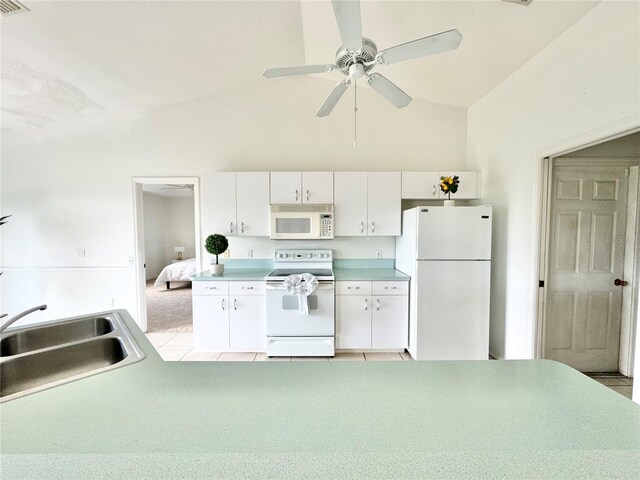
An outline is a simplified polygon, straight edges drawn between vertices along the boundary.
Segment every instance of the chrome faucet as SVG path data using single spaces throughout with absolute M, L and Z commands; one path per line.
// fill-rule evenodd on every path
M 4 321 L 0 326 L 0 334 L 12 324 L 18 320 L 29 314 L 39 310 L 46 310 L 48 305 L 39 305 L 41 306 L 34 307 L 24 311 Z M 8 314 L 1 314 L 0 318 L 2 318 Z

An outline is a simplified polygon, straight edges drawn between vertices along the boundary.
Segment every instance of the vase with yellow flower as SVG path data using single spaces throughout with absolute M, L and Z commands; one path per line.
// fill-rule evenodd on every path
M 451 199 L 451 193 L 455 194 L 457 192 L 460 181 L 457 175 L 451 176 L 441 176 L 439 185 L 442 192 L 443 192 L 447 195 L 447 199 L 444 202 L 444 206 L 454 206 L 456 201 Z

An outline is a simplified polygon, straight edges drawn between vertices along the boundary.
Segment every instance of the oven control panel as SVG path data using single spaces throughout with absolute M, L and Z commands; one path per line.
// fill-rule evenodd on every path
M 274 253 L 274 260 L 277 261 L 300 262 L 310 262 L 319 261 L 323 262 L 332 261 L 332 250 L 276 250 Z

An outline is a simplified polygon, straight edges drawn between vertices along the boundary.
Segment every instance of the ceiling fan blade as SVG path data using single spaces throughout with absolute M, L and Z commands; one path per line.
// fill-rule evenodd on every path
M 347 89 L 350 83 L 348 80 L 343 80 L 335 86 L 326 98 L 324 102 L 316 114 L 319 117 L 323 117 L 329 115 L 333 109 Z
M 376 57 L 377 61 L 382 64 L 389 64 L 420 57 L 444 52 L 457 49 L 462 40 L 462 36 L 457 29 L 453 29 L 396 46 L 379 52 Z
M 327 64 L 328 65 L 311 65 L 295 67 L 291 67 L 271 68 L 264 70 L 263 75 L 268 78 L 272 78 L 285 76 L 296 75 L 323 73 L 331 72 L 337 68 L 336 66 Z
M 361 24 L 360 5 L 358 0 L 332 0 L 333 8 L 343 44 L 346 49 L 352 51 L 357 51 L 362 49 L 362 31 Z
M 412 101 L 412 98 L 385 77 L 377 73 L 374 73 L 369 76 L 367 80 L 368 84 L 377 92 L 399 109 L 406 106 Z

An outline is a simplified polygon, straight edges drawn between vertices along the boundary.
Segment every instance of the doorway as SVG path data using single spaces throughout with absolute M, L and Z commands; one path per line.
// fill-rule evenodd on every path
M 546 226 L 543 237 L 544 267 L 541 277 L 542 309 L 542 327 L 540 331 L 540 357 L 559 361 L 584 372 L 609 372 L 630 375 L 632 371 L 634 320 L 637 314 L 637 286 L 638 268 L 635 260 L 638 248 L 637 235 L 638 211 L 638 165 L 640 161 L 640 134 L 636 133 L 571 153 L 548 159 L 546 190 Z
M 187 333 L 192 332 L 191 289 L 190 276 L 200 270 L 199 195 L 198 179 L 191 177 L 156 177 L 150 178 L 134 178 L 134 210 L 136 251 L 135 260 L 138 312 L 137 321 L 143 331 L 156 334 Z

